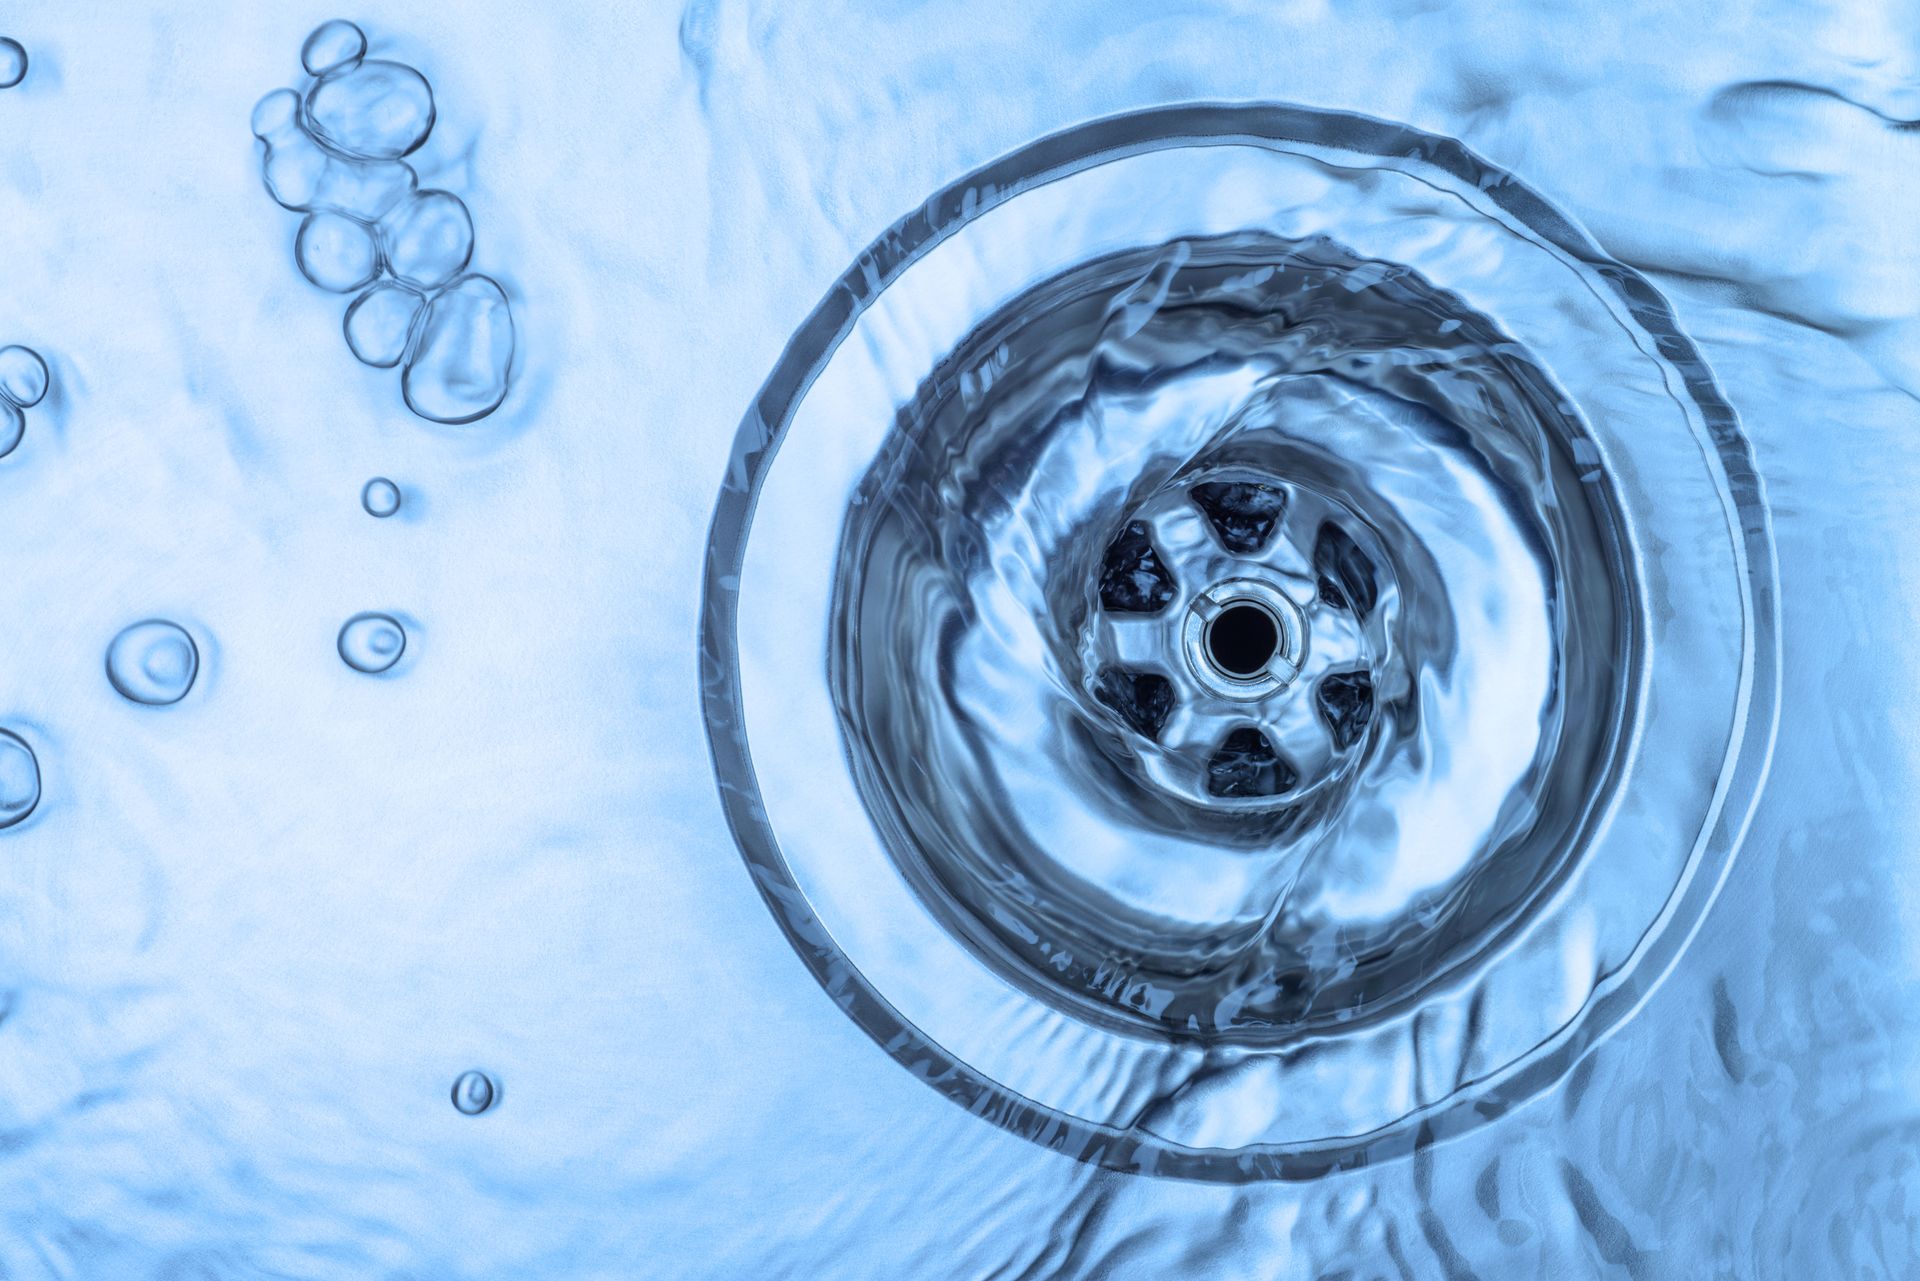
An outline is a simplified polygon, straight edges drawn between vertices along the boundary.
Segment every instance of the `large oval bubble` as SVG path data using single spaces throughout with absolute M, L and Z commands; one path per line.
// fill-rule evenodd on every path
M 430 303 L 412 359 L 406 365 L 402 387 L 408 407 L 424 418 L 451 424 L 471 422 L 492 412 L 502 402 L 508 390 L 515 340 L 510 306 L 500 286 L 485 276 L 467 275 Z
M 395 160 L 416 150 L 426 139 L 434 124 L 435 108 L 430 85 L 418 71 L 402 64 L 379 60 L 363 62 L 348 71 L 322 78 L 307 94 L 304 117 L 315 138 L 327 148 L 349 158 L 374 161 Z

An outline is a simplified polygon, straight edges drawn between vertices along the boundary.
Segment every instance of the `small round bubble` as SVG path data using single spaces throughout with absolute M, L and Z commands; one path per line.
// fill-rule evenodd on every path
M 402 503 L 401 491 L 395 483 L 384 477 L 376 477 L 366 482 L 361 495 L 362 506 L 367 513 L 377 518 L 387 518 L 397 513 Z
M 380 243 L 394 277 L 427 291 L 440 287 L 463 271 L 471 259 L 474 243 L 472 218 L 460 198 L 446 191 L 422 190 L 383 217 L 379 226 Z
M 425 303 L 422 295 L 407 287 L 383 281 L 359 296 L 347 309 L 343 326 L 347 342 L 354 355 L 365 364 L 379 368 L 389 368 L 399 363 L 405 354 L 410 333 Z
M 106 659 L 106 672 L 114 689 L 130 701 L 150 706 L 164 706 L 179 702 L 191 690 L 197 675 L 199 657 L 197 647 L 187 631 L 167 620 L 145 620 L 123 629 L 110 644 Z
M 385 614 L 369 612 L 351 617 L 342 628 L 338 638 L 338 652 L 349 667 L 366 674 L 377 674 L 387 670 L 397 663 L 404 652 L 406 641 L 405 630 L 397 620 Z
M 314 213 L 303 220 L 296 238 L 296 257 L 300 270 L 310 282 L 323 289 L 343 293 L 359 289 L 373 279 L 379 268 L 376 247 L 368 228 L 351 219 L 335 213 Z
M 0 458 L 4 458 L 15 450 L 22 440 L 25 429 L 25 414 L 17 406 L 6 400 L 0 398 Z
M 361 62 L 367 47 L 366 37 L 360 28 L 347 20 L 335 19 L 323 23 L 310 34 L 302 48 L 302 61 L 307 73 L 317 77 L 349 70 Z
M 49 385 L 49 375 L 44 360 L 31 348 L 18 345 L 0 346 L 0 396 L 23 408 L 33 407 L 45 396 Z
M 251 116 L 251 129 L 255 136 L 262 139 L 273 138 L 294 125 L 299 111 L 299 98 L 292 90 L 283 88 L 269 92 L 256 103 Z
M 454 1082 L 451 1093 L 452 1102 L 458 1111 L 469 1116 L 478 1115 L 489 1110 L 497 1100 L 498 1090 L 492 1078 L 483 1071 L 470 1070 L 461 1074 Z
M 41 779 L 36 757 L 25 741 L 11 731 L 0 729 L 0 829 L 7 828 L 24 820 L 34 811 L 41 797 Z
M 0 36 L 0 89 L 10 88 L 20 83 L 25 77 L 28 67 L 28 57 L 25 49 L 17 40 Z

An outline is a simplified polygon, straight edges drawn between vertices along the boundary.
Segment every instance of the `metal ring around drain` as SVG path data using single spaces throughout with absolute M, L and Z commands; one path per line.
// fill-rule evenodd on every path
M 1310 641 L 1305 617 L 1299 605 L 1275 585 L 1262 579 L 1242 578 L 1220 582 L 1199 593 L 1189 602 L 1181 627 L 1182 646 L 1193 677 L 1219 696 L 1239 700 L 1262 699 L 1284 689 L 1298 677 Z M 1221 637 L 1218 628 L 1231 622 L 1236 612 L 1247 611 L 1271 630 L 1272 640 L 1264 646 L 1267 652 L 1252 664 L 1241 664 L 1220 656 Z
M 1408 1149 L 1417 1131 L 1438 1138 L 1487 1121 L 1556 1080 L 1586 1046 L 1624 1019 L 1670 965 L 1721 881 L 1763 777 L 1771 741 L 1778 669 L 1771 544 L 1764 500 L 1733 416 L 1659 297 L 1520 185 L 1447 140 L 1361 118 L 1282 107 L 1191 107 L 1107 120 L 1037 144 L 949 188 L 875 244 L 799 333 L 743 426 L 712 530 L 701 657 L 708 725 L 727 817 L 776 917 L 812 971 L 877 1043 L 970 1110 L 1079 1158 L 1116 1168 L 1228 1181 L 1302 1177 Z M 909 394 L 869 363 L 880 350 L 930 375 L 995 308 L 1080 264 L 1130 247 L 1175 244 L 1256 225 L 1282 237 L 1327 227 L 1363 261 L 1393 261 L 1411 210 L 1432 227 L 1463 226 L 1481 254 L 1497 240 L 1505 306 L 1497 317 L 1514 342 L 1549 359 L 1570 326 L 1599 348 L 1594 368 L 1560 367 L 1556 394 L 1589 425 L 1571 448 L 1576 465 L 1624 486 L 1629 557 L 1643 603 L 1687 594 L 1691 611 L 1670 611 L 1657 638 L 1636 624 L 1628 733 L 1580 832 L 1580 856 L 1506 920 L 1450 991 L 1429 990 L 1418 1007 L 1316 1032 L 1309 1060 L 1284 1045 L 1167 1035 L 1058 995 L 958 918 L 897 854 L 901 833 L 869 808 L 855 779 L 822 771 L 842 732 L 825 682 L 790 660 L 794 635 L 826 637 L 843 517 Z M 1711 552 L 1684 580 L 1639 544 L 1647 536 Z M 1356 170 L 1401 193 L 1398 208 L 1342 183 Z M 963 303 L 937 314 L 914 310 L 922 289 Z M 1449 1063 L 1445 1077 L 1405 1073 L 1407 1063 Z M 1431 270 L 1471 270 L 1465 257 L 1428 263 Z

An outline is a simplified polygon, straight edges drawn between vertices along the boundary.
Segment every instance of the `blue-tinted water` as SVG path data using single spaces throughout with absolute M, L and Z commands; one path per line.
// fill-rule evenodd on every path
M 1911 679 L 1920 421 L 1919 26 L 1895 8 L 1456 5 L 1045 7 L 973 1 L 807 11 L 791 6 L 390 6 L 378 12 L 29 4 L 0 15 L 0 169 L 0 347 L 0 423 L 0 1278 L 168 1278 L 1908 1277 L 1920 1272 L 1920 1046 Z M 1376 575 L 1329 574 L 1381 708 L 1319 772 L 1226 798 L 1131 734 L 1099 672 L 1132 643 L 1086 629 L 1119 518 L 1183 520 L 1136 476 L 1179 473 L 1256 399 L 1265 415 L 1216 477 L 1327 504 Z M 1213 301 L 1260 306 L 1296 280 L 1389 309 L 1360 346 L 1422 358 L 1357 365 L 1351 329 L 1195 363 Z M 257 130 L 315 152 L 348 198 L 275 202 Z M 1008 403 L 1059 393 L 1019 357 L 1087 362 L 1046 432 L 1022 433 Z M 1294 800 L 1332 797 L 1256 843 L 1205 806 Z M 1221 855 L 1369 815 L 1363 834 L 1264 862 Z M 1098 324 L 1020 327 L 1047 282 Z M 866 574 L 832 574 L 841 546 L 873 550 Z M 997 315 L 1007 343 L 967 345 Z

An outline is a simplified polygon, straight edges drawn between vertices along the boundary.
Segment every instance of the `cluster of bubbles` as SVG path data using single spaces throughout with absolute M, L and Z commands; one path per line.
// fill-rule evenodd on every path
M 278 204 L 306 215 L 296 234 L 295 257 L 303 276 L 321 289 L 354 296 L 344 313 L 344 335 L 356 359 L 376 368 L 400 367 L 404 400 L 415 415 L 453 425 L 477 420 L 495 410 L 507 394 L 516 342 L 508 298 L 494 279 L 467 271 L 475 247 L 472 220 L 461 198 L 447 191 L 420 189 L 416 173 L 403 159 L 426 142 L 436 118 L 431 85 L 417 70 L 398 62 L 366 59 L 366 35 L 352 22 L 335 19 L 316 28 L 302 47 L 302 64 L 313 79 L 303 95 L 289 88 L 271 92 L 254 107 L 251 129 L 264 146 L 263 182 Z
M 24 435 L 26 423 L 25 410 L 39 403 L 48 391 L 49 377 L 46 365 L 38 353 L 24 346 L 10 345 L 0 348 L 0 458 L 10 454 L 19 444 Z M 4 69 L 4 47 L 0 47 L 0 70 Z M 0 41 L 0 46 L 10 42 Z

